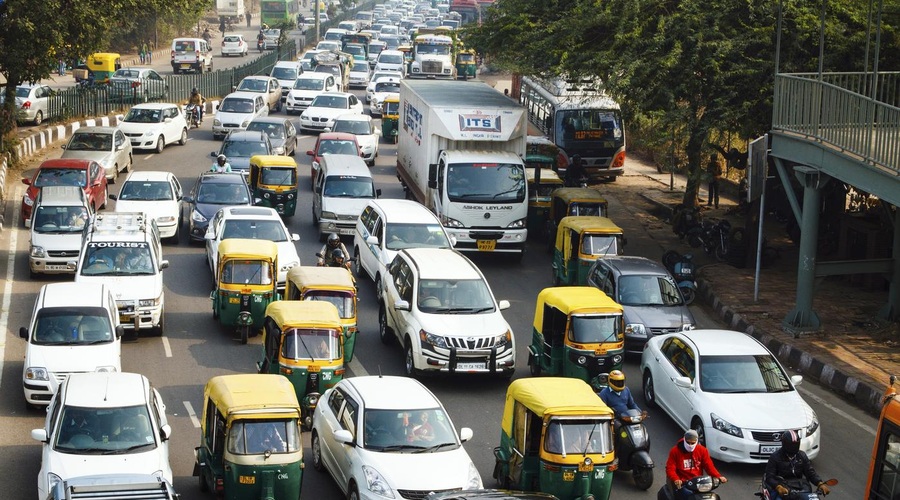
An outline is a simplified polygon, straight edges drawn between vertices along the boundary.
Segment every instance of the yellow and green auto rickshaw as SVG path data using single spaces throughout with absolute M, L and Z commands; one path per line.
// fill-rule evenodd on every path
M 557 227 L 563 218 L 569 216 L 597 216 L 608 217 L 608 201 L 602 196 L 598 190 L 592 188 L 572 187 L 564 187 L 555 190 L 551 193 L 550 210 L 546 232 L 550 243 L 547 249 L 552 250 L 557 232 Z
M 296 266 L 288 271 L 286 287 L 284 295 L 284 300 L 309 300 L 329 302 L 337 308 L 342 326 L 344 337 L 344 358 L 349 363 L 352 359 L 358 331 L 357 324 L 357 287 L 350 270 L 340 267 Z
M 466 80 L 475 78 L 477 71 L 477 61 L 476 52 L 471 49 L 465 49 L 459 51 L 456 57 L 455 65 L 457 72 L 457 79 L 461 79 Z
M 560 148 L 553 143 L 549 138 L 542 136 L 528 135 L 526 139 L 526 152 L 525 161 L 526 167 L 551 169 L 558 174 L 559 165 L 563 157 Z
M 249 181 L 251 192 L 256 205 L 273 208 L 281 215 L 288 217 L 293 216 L 296 211 L 298 188 L 298 169 L 296 161 L 288 156 L 274 155 L 256 155 L 251 157 Z
M 201 425 L 201 444 L 195 450 L 194 476 L 199 476 L 200 491 L 213 491 L 216 497 L 227 500 L 299 498 L 304 466 L 302 453 L 303 449 L 299 426 L 301 411 L 293 388 L 288 380 L 279 375 L 239 374 L 213 377 L 205 385 Z
M 558 176 L 555 171 L 548 168 L 525 168 L 526 178 L 528 185 L 528 193 L 529 199 L 527 217 L 527 228 L 530 235 L 543 235 L 548 221 L 551 197 L 553 191 L 563 186 L 564 182 Z
M 388 96 L 383 103 L 382 128 L 382 134 L 385 139 L 392 143 L 396 143 L 398 139 L 398 133 L 400 109 L 400 102 L 398 96 Z
M 579 379 L 558 377 L 516 379 L 508 386 L 501 425 L 502 429 L 499 447 L 494 448 L 495 466 L 493 473 L 501 488 L 549 493 L 563 500 L 607 500 L 610 496 L 613 473 L 618 467 L 613 444 L 613 411 L 603 403 L 588 384 Z
M 267 306 L 278 299 L 276 282 L 278 247 L 273 241 L 236 238 L 230 238 L 221 241 L 218 247 L 215 280 L 215 288 L 210 295 L 214 317 L 223 325 L 236 327 L 242 344 L 246 344 L 250 334 L 256 335 L 261 327 Z
M 562 219 L 557 230 L 551 267 L 552 279 L 555 286 L 564 285 L 585 285 L 591 266 L 599 257 L 623 255 L 626 242 L 622 229 L 611 220 L 605 217 L 589 216 L 570 216 Z
M 116 53 L 94 53 L 87 57 L 87 70 L 94 74 L 94 84 L 104 84 L 109 83 L 109 79 L 116 71 L 122 67 L 120 54 Z
M 586 286 L 546 288 L 539 293 L 536 302 L 533 325 L 532 343 L 529 347 L 529 364 L 532 375 L 536 376 L 545 373 L 549 375 L 576 378 L 587 382 L 598 392 L 605 384 L 605 375 L 614 370 L 621 369 L 624 356 L 624 329 L 623 308 L 599 289 Z
M 313 412 L 322 393 L 342 380 L 345 370 L 343 355 L 343 338 L 342 327 L 337 308 L 329 302 L 288 300 L 275 302 L 268 306 L 263 324 L 263 358 L 258 364 L 259 373 L 281 374 L 287 378 L 293 386 L 304 416 L 302 424 L 307 430 L 311 427 Z

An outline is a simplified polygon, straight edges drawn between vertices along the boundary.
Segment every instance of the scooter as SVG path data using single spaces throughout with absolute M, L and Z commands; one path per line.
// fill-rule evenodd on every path
M 779 476 L 775 476 L 779 481 L 787 487 L 789 491 L 787 495 L 781 495 L 782 500 L 817 500 L 824 499 L 825 495 L 821 488 L 815 487 L 808 481 L 804 478 L 794 478 L 786 480 Z M 764 500 L 774 500 L 775 497 L 769 492 L 764 481 L 761 482 L 760 492 L 754 494 Z M 830 487 L 838 484 L 838 480 L 833 478 L 825 481 L 825 484 Z
M 619 423 L 616 428 L 615 447 L 620 470 L 626 471 L 631 470 L 634 482 L 639 489 L 647 490 L 652 486 L 654 463 L 649 454 L 650 444 L 650 439 L 646 428 L 642 422 L 646 417 L 646 413 L 631 408 L 616 418 Z
M 713 491 L 720 486 L 721 482 L 716 478 L 707 475 L 705 476 L 697 476 L 686 481 L 681 485 L 693 494 L 688 497 L 691 500 L 720 500 L 719 495 Z M 658 492 L 657 496 L 657 500 L 675 500 L 674 491 L 674 487 L 667 482 Z
M 662 257 L 662 261 L 665 266 L 672 274 L 681 292 L 686 304 L 691 304 L 695 298 L 697 287 L 694 271 L 693 257 L 691 253 L 687 253 L 683 255 L 673 249 L 664 253 Z
M 264 51 L 265 45 L 265 41 L 263 40 L 258 40 L 257 43 L 257 47 L 259 52 L 261 53 Z
M 194 104 L 189 104 L 185 107 L 185 111 L 188 118 L 188 128 L 199 128 L 200 124 L 200 110 L 198 106 Z

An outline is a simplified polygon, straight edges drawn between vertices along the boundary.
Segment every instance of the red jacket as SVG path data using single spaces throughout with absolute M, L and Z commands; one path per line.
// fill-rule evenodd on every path
M 666 464 L 666 473 L 667 479 L 673 482 L 677 480 L 685 481 L 694 477 L 704 475 L 704 472 L 718 479 L 721 475 L 714 465 L 706 448 L 702 445 L 698 443 L 693 452 L 687 452 L 683 446 L 684 440 L 682 439 L 670 450 Z

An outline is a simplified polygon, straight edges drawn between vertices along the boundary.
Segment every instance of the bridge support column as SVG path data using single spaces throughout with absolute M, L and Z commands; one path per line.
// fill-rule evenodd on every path
M 895 213 L 894 218 L 892 255 L 893 261 L 888 296 L 888 302 L 879 312 L 879 316 L 885 319 L 892 321 L 900 320 L 900 214 Z
M 802 211 L 796 298 L 796 305 L 788 314 L 782 322 L 783 329 L 795 336 L 805 333 L 816 331 L 820 328 L 820 319 L 812 308 L 816 270 L 816 255 L 818 239 L 819 213 L 819 208 L 821 200 L 821 191 L 831 178 L 831 177 L 811 167 L 800 166 L 794 168 L 796 176 L 804 187 Z

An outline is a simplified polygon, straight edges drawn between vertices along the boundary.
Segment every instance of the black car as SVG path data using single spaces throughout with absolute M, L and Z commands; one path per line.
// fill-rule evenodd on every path
M 183 198 L 184 205 L 187 209 L 187 214 L 182 214 L 183 219 L 187 216 L 185 220 L 191 241 L 204 241 L 209 221 L 217 211 L 226 206 L 244 205 L 249 206 L 253 204 L 251 194 L 244 176 L 239 173 L 225 173 L 203 172 L 199 177 L 189 195 Z
M 249 173 L 250 165 L 250 157 L 257 155 L 270 155 L 274 154 L 272 145 L 267 133 L 259 131 L 235 130 L 228 133 L 223 142 L 219 151 L 210 153 L 210 157 L 215 158 L 220 154 L 224 154 L 233 171 L 237 171 Z
M 254 118 L 247 127 L 247 131 L 258 131 L 265 132 L 269 137 L 274 154 L 294 156 L 296 152 L 297 142 L 297 131 L 290 119 L 276 116 Z

